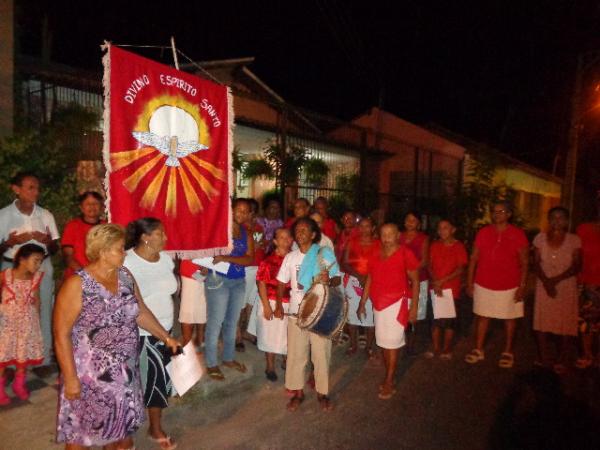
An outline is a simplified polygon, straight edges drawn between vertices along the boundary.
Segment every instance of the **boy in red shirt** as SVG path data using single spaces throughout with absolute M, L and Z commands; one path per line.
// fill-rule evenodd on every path
M 463 244 L 453 237 L 456 229 L 449 219 L 442 219 L 437 225 L 437 232 L 440 239 L 431 244 L 430 249 L 429 270 L 431 287 L 435 295 L 442 296 L 442 291 L 449 288 L 452 292 L 453 300 L 457 300 L 460 294 L 461 278 L 468 261 L 467 253 Z M 433 350 L 425 353 L 426 358 L 432 358 L 439 353 L 441 359 L 449 360 L 452 356 L 451 348 L 456 318 L 437 318 L 433 317 L 432 338 Z M 444 329 L 444 335 L 443 350 L 440 354 L 440 338 L 442 329 Z

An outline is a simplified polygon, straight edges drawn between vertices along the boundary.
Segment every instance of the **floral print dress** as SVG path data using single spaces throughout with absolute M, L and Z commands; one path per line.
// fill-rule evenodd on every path
M 40 365 L 43 361 L 43 346 L 38 309 L 36 302 L 35 294 L 38 290 L 43 277 L 43 272 L 36 272 L 31 280 L 14 279 L 13 269 L 7 269 L 0 276 L 0 283 L 2 287 L 0 310 L 0 367 L 13 366 L 20 368 L 33 365 Z
M 72 343 L 77 375 L 81 384 L 81 395 L 79 399 L 69 400 L 64 397 L 64 387 L 61 383 L 57 429 L 57 441 L 88 446 L 100 446 L 123 439 L 135 432 L 144 420 L 144 415 L 139 368 L 138 327 L 136 321 L 139 311 L 134 292 L 133 278 L 126 269 L 120 267 L 117 293 L 110 292 L 83 269 L 76 273 L 82 278 L 82 307 L 81 312 L 72 329 Z

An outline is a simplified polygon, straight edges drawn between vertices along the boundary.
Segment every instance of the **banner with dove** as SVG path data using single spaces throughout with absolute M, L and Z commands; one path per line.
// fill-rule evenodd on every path
M 154 217 L 161 220 L 167 234 L 167 250 L 185 258 L 208 256 L 228 252 L 231 245 L 231 219 L 230 196 L 232 192 L 231 162 L 233 145 L 232 133 L 233 121 L 232 97 L 229 88 L 158 63 L 117 47 L 107 44 L 104 59 L 104 160 L 107 170 L 105 180 L 109 221 L 125 225 L 130 221 L 143 217 Z

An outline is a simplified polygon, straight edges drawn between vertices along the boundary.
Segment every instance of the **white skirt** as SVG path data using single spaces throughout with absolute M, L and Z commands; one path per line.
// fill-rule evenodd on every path
M 285 314 L 283 319 L 274 318 L 271 320 L 265 320 L 263 313 L 263 305 L 259 299 L 254 307 L 256 328 L 257 344 L 258 349 L 264 352 L 287 355 L 287 334 L 288 316 Z M 283 303 L 282 305 L 285 313 L 288 313 L 289 303 Z M 276 300 L 270 300 L 271 307 L 274 311 L 276 304 Z
M 256 277 L 258 266 L 249 266 L 245 268 L 245 277 L 246 283 L 245 285 L 244 304 L 254 305 L 258 296 L 258 289 L 257 284 Z
M 206 303 L 204 284 L 204 281 L 202 281 L 182 276 L 181 300 L 179 318 L 179 323 L 192 324 L 205 324 L 207 320 Z
M 254 304 L 253 304 L 249 315 L 248 318 L 247 330 L 246 331 L 252 335 L 256 336 L 257 334 L 257 317 L 256 313 L 257 309 L 257 306 L 260 302 L 261 304 L 260 299 L 257 299 Z
M 512 319 L 524 317 L 524 302 L 515 302 L 514 297 L 518 288 L 503 290 L 493 290 L 485 288 L 477 284 L 474 285 L 473 306 L 473 311 L 476 315 L 489 318 L 504 319 Z
M 348 321 L 349 325 L 372 327 L 374 326 L 373 309 L 370 299 L 368 299 L 365 305 L 366 309 L 366 314 L 365 318 L 361 320 L 357 315 L 357 311 L 363 290 L 357 278 L 353 276 L 350 276 L 347 284 L 344 288 L 344 293 L 348 302 Z
M 404 327 L 398 322 L 397 318 L 401 305 L 401 301 L 398 301 L 381 311 L 374 310 L 375 337 L 377 345 L 385 349 L 395 349 L 403 347 L 405 344 L 405 334 Z

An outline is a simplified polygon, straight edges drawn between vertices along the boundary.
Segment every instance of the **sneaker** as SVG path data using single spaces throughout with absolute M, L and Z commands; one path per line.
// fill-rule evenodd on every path
M 278 380 L 278 377 L 275 371 L 270 371 L 266 370 L 265 373 L 267 380 L 274 382 Z

